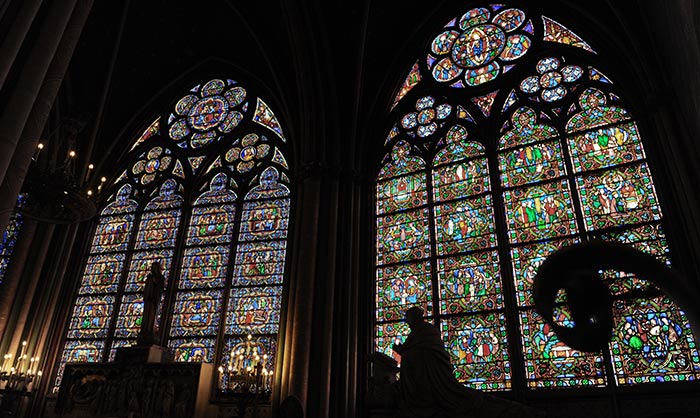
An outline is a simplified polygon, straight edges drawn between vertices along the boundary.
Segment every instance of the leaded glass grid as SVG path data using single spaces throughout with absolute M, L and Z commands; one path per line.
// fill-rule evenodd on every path
M 620 98 L 625 96 L 600 70 L 588 64 L 595 50 L 567 26 L 522 5 L 484 4 L 455 17 L 431 38 L 425 59 L 412 64 L 407 78 L 391 105 L 390 127 L 376 181 L 376 226 L 374 348 L 401 361 L 390 345 L 403 340 L 409 331 L 402 321 L 403 312 L 412 305 L 423 306 L 430 321 L 440 328 L 459 381 L 483 390 L 507 390 L 516 386 L 528 389 L 621 386 L 650 382 L 696 380 L 700 375 L 700 360 L 684 314 L 642 278 L 623 272 L 601 272 L 615 299 L 615 337 L 606 352 L 582 353 L 565 346 L 534 310 L 531 291 L 534 275 L 545 258 L 562 246 L 592 239 L 620 241 L 652 254 L 669 265 L 671 257 L 663 230 L 663 217 L 637 123 Z M 572 324 L 563 298 L 554 319 L 562 325 Z M 437 105 L 445 109 L 439 119 Z

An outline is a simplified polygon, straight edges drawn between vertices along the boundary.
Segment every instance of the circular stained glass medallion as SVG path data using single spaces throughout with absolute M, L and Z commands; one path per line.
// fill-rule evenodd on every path
M 226 100 L 219 96 L 212 96 L 204 98 L 191 108 L 188 115 L 188 119 L 191 126 L 195 129 L 203 131 L 213 128 L 219 124 L 227 115 L 229 105 Z

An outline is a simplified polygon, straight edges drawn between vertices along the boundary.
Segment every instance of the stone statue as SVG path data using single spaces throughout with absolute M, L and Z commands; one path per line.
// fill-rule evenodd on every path
M 165 284 L 165 279 L 162 273 L 161 265 L 157 262 L 152 262 L 150 272 L 147 276 L 144 288 L 143 299 L 143 313 L 140 331 L 137 342 L 139 346 L 149 346 L 158 343 L 155 334 L 155 324 L 157 311 Z
M 419 307 L 412 307 L 405 312 L 405 317 L 411 331 L 403 344 L 395 344 L 392 348 L 401 355 L 400 377 L 398 384 L 399 417 L 453 417 L 458 418 L 477 417 L 481 418 L 530 417 L 545 417 L 541 413 L 518 403 L 497 398 L 464 386 L 455 379 L 449 355 L 444 347 L 440 332 L 437 328 L 423 319 L 423 310 Z

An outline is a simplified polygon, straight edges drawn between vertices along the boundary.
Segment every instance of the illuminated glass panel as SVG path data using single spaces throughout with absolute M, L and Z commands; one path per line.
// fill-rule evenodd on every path
M 125 254 L 117 253 L 115 254 L 98 254 L 90 256 L 87 263 L 79 292 L 81 294 L 113 293 L 117 292 L 119 282 L 124 265 Z
M 584 214 L 584 221 L 588 230 L 592 230 L 658 220 L 662 217 L 656 195 L 646 163 L 616 168 L 601 173 L 586 175 L 576 178 Z
M 570 197 L 568 182 L 563 180 L 520 189 L 508 190 L 504 192 L 504 198 L 509 229 L 509 236 L 511 243 L 519 243 L 546 238 L 552 238 L 576 233 L 576 225 Z
M 667 297 L 658 297 L 653 299 L 643 300 L 617 301 L 614 305 L 615 327 L 613 340 L 610 344 L 612 352 L 613 365 L 618 384 L 623 385 L 647 382 L 660 382 L 694 380 L 698 378 L 700 371 L 700 357 L 688 322 L 683 313 L 675 307 Z
M 229 250 L 228 246 L 220 246 L 213 247 L 204 247 L 190 248 L 186 249 L 182 261 L 183 266 L 179 284 L 179 289 L 214 288 L 223 287 L 227 269 L 227 263 Z
M 429 241 L 428 208 L 414 211 L 398 213 L 377 218 L 377 264 L 386 264 L 401 261 L 423 258 L 429 255 Z
M 543 40 L 551 42 L 555 42 L 580 48 L 590 52 L 595 52 L 585 41 L 573 32 L 561 24 L 543 15 L 542 19 L 544 27 L 544 33 Z
M 269 239 L 282 239 L 286 238 L 288 225 L 289 213 L 289 201 L 286 199 L 279 199 L 275 200 L 259 201 L 246 202 L 243 207 L 242 220 L 241 226 L 242 230 L 239 239 L 247 241 Z
M 120 251 L 125 251 L 128 246 L 134 219 L 134 214 L 125 214 L 120 216 L 103 216 L 100 220 L 92 242 L 92 252 L 98 253 Z
M 391 323 L 377 324 L 375 328 L 375 351 L 383 353 L 394 358 L 400 363 L 401 356 L 391 348 L 393 344 L 401 344 L 405 342 L 405 340 L 410 332 L 410 329 L 405 322 L 395 322 Z
M 383 214 L 403 209 L 409 209 L 421 206 L 427 203 L 427 194 L 425 178 L 425 174 L 415 174 L 391 179 L 377 184 L 377 213 Z
M 498 255 L 496 251 L 471 254 L 466 256 L 445 258 L 438 260 L 438 279 L 440 294 L 440 309 L 442 314 L 451 314 L 503 308 L 502 294 Z
M 461 197 L 480 194 L 489 190 L 489 175 L 486 158 L 482 158 L 439 167 L 432 170 L 434 201 L 447 201 Z
M 561 157 L 561 148 L 558 142 L 548 142 L 525 146 L 521 148 L 511 149 L 500 155 L 499 159 L 500 163 L 501 179 L 504 187 L 515 187 L 538 181 L 544 181 L 556 178 L 565 175 L 564 161 Z
M 168 247 L 174 246 L 178 224 L 180 219 L 180 210 L 148 212 L 143 215 L 137 238 L 136 249 L 144 249 Z
M 232 204 L 226 204 L 212 207 L 197 207 L 193 209 L 192 218 L 188 232 L 187 245 L 220 244 L 230 242 L 234 224 L 235 214 L 235 206 Z
M 68 338 L 102 338 L 106 337 L 111 318 L 115 297 L 107 295 L 108 296 L 84 296 L 77 298 L 73 312 L 68 334 Z
M 226 332 L 229 334 L 277 334 L 279 326 L 279 318 L 281 306 L 281 298 L 282 288 L 278 286 L 270 287 L 237 288 L 231 289 L 229 308 L 227 317 Z
M 286 248 L 286 242 L 282 241 L 270 241 L 268 242 L 260 242 L 240 243 L 237 249 L 233 282 L 233 286 L 282 284 L 284 264 Z
M 198 338 L 194 339 L 174 339 L 170 340 L 168 345 L 171 352 L 173 352 L 175 362 L 200 362 L 213 363 L 214 359 L 216 339 L 210 338 Z
M 492 247 L 496 245 L 496 239 L 493 218 L 491 195 L 440 205 L 435 207 L 435 231 L 437 242 L 437 254 L 443 255 Z
M 23 223 L 23 217 L 19 210 L 25 204 L 25 195 L 20 193 L 17 203 L 3 234 L 2 239 L 0 242 L 0 284 L 2 284 L 3 279 L 19 236 L 20 229 Z
M 486 313 L 445 319 L 441 321 L 442 333 L 447 349 L 451 356 L 452 363 L 455 367 L 455 374 L 458 380 L 473 388 L 483 390 L 501 390 L 510 388 L 511 384 L 510 361 L 507 348 L 505 317 L 502 313 Z
M 404 311 L 411 306 L 421 306 L 429 316 L 432 311 L 432 292 L 430 278 L 430 264 L 426 262 L 421 262 L 377 269 L 376 291 L 377 299 L 376 315 L 378 321 L 402 320 L 404 316 Z
M 221 308 L 221 299 L 223 292 L 219 290 L 179 292 L 174 306 L 171 329 L 171 336 L 197 336 L 216 335 L 220 318 Z
M 104 341 L 84 341 L 68 340 L 65 345 L 61 357 L 54 386 L 54 392 L 57 392 L 61 382 L 66 363 L 93 363 L 101 361 L 102 355 L 104 348 Z
M 545 323 L 543 319 L 533 311 L 521 312 L 521 332 L 526 376 L 528 387 L 536 388 L 541 387 L 592 386 L 601 386 L 605 384 L 605 375 L 602 357 L 598 354 L 586 353 L 572 349 L 560 341 L 549 324 Z M 558 311 L 556 321 L 561 326 L 573 326 L 569 315 L 562 311 Z
M 571 136 L 569 140 L 569 147 L 575 172 L 579 172 L 608 167 L 630 162 L 645 158 L 635 123 L 631 122 L 626 124 L 598 129 L 584 133 Z
M 115 329 L 114 336 L 122 338 L 136 338 L 140 329 L 142 321 L 144 305 L 142 295 L 138 294 L 128 294 L 123 296 L 120 306 L 120 310 Z
M 543 261 L 550 255 L 557 250 L 565 246 L 578 242 L 578 239 L 563 239 L 540 243 L 530 244 L 512 248 L 511 250 L 513 269 L 513 274 L 517 296 L 517 301 L 519 306 L 533 306 L 534 302 L 532 294 L 532 287 L 537 270 Z

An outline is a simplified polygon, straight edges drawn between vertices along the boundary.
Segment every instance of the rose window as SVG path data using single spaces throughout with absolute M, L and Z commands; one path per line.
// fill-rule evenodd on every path
M 141 184 L 146 185 L 152 182 L 155 178 L 157 174 L 168 170 L 172 162 L 172 158 L 169 150 L 158 147 L 154 147 L 148 151 L 148 153 L 142 156 L 132 167 L 132 173 L 137 176 L 140 176 L 140 180 Z
M 235 146 L 228 151 L 225 156 L 225 160 L 230 163 L 237 163 L 236 168 L 239 172 L 244 173 L 249 172 L 255 165 L 258 162 L 269 154 L 270 146 L 263 142 L 267 139 L 263 136 L 261 137 L 254 133 L 251 133 L 244 136 L 240 143 L 236 142 Z
M 528 50 L 531 44 L 530 38 L 522 31 L 531 31 L 529 24 L 525 26 L 526 16 L 521 10 L 512 8 L 501 11 L 493 16 L 488 8 L 475 8 L 464 14 L 458 22 L 453 21 L 447 29 L 432 41 L 431 50 L 434 55 L 428 54 L 428 63 L 436 82 L 450 82 L 463 75 L 464 82 L 470 86 L 480 85 L 494 79 L 503 71 L 507 71 L 510 67 L 502 68 L 500 64 L 513 61 L 523 56 Z M 465 87 L 461 79 L 452 84 L 453 87 Z
M 565 97 L 567 90 L 564 83 L 573 83 L 583 75 L 583 71 L 581 67 L 573 65 L 568 65 L 560 68 L 561 64 L 559 60 L 552 57 L 541 59 L 537 64 L 536 69 L 539 74 L 538 76 L 531 76 L 523 80 L 520 85 L 520 89 L 526 93 L 535 94 L 539 92 L 540 97 L 547 102 L 551 102 L 559 100 Z
M 193 148 L 200 148 L 213 142 L 222 134 L 228 133 L 242 121 L 243 113 L 247 107 L 245 89 L 239 86 L 232 80 L 225 80 L 215 79 L 191 90 L 191 93 L 180 99 L 175 106 L 175 112 L 170 115 L 169 122 L 170 127 L 169 134 L 172 139 L 179 141 L 178 145 L 184 148 L 188 148 L 188 144 Z
M 407 130 L 410 136 L 414 136 L 416 134 L 420 137 L 426 137 L 433 134 L 438 128 L 438 124 L 442 125 L 442 121 L 450 115 L 452 108 L 449 104 L 445 103 L 435 106 L 435 99 L 430 96 L 426 96 L 419 99 L 416 103 L 416 111 L 407 114 L 402 118 L 401 123 L 402 127 Z

